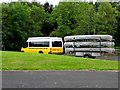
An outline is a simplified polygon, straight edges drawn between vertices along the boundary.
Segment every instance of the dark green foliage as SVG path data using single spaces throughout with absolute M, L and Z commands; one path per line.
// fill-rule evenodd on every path
M 112 7 L 110 3 L 106 2 L 101 2 L 99 8 L 98 7 L 97 17 L 98 21 L 97 19 L 97 28 L 98 32 L 96 33 L 101 34 L 108 34 L 115 35 L 116 31 L 116 22 L 117 24 L 116 17 L 116 12 L 115 14 L 116 9 Z
M 28 3 L 24 3 L 16 2 L 18 3 L 5 4 L 1 4 L 3 5 L 2 10 L 3 15 L 2 20 L 3 37 L 2 40 L 3 38 L 3 45 L 5 46 L 5 50 L 21 50 L 19 49 L 23 46 L 25 46 L 26 39 L 29 37 L 36 36 L 43 36 L 43 32 L 42 34 L 41 31 L 42 24 L 46 18 L 45 14 L 44 9 L 36 6 L 35 5 L 29 6 Z
M 54 7 L 47 2 L 43 5 L 39 3 L 35 2 L 30 3 L 28 2 L 12 2 L 10 3 L 4 3 L 0 4 L 0 9 L 2 5 L 2 12 L 0 12 L 0 15 L 2 18 L 0 22 L 0 29 L 2 26 L 2 32 L 0 30 L 0 34 L 1 32 L 2 34 L 2 47 L 3 45 L 5 50 L 15 50 L 20 51 L 20 48 L 26 46 L 26 41 L 28 37 L 41 36 L 56 36 L 63 37 L 69 35 L 73 35 L 98 34 L 108 34 L 113 35 L 117 43 L 115 44 L 120 45 L 120 29 L 119 31 L 120 25 L 120 4 L 118 3 L 98 3 L 94 4 L 90 3 L 86 3 L 82 2 L 83 3 L 73 2 L 64 2 L 59 3 L 59 5 Z
M 44 5 L 45 12 L 51 13 L 53 10 L 53 5 L 49 5 L 49 3 L 47 1 Z
M 115 2 L 110 4 L 112 5 L 112 6 L 116 8 L 116 13 L 117 13 L 116 17 L 117 23 L 117 29 L 114 37 L 115 39 L 116 45 L 119 46 L 120 46 L 120 2 Z

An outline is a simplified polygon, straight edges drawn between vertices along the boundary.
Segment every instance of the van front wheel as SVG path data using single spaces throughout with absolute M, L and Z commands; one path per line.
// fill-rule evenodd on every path
M 41 51 L 38 52 L 41 54 L 43 54 L 43 52 Z

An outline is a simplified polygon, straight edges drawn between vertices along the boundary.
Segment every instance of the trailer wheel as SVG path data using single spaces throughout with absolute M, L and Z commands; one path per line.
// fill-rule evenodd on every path
M 74 53 L 70 51 L 69 54 L 70 55 L 72 55 Z
M 91 58 L 91 55 L 87 54 L 86 55 L 85 53 L 84 58 Z

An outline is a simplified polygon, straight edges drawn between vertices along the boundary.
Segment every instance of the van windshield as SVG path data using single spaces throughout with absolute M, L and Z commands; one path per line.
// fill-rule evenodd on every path
M 29 47 L 49 47 L 49 41 L 42 41 L 40 42 L 29 42 Z

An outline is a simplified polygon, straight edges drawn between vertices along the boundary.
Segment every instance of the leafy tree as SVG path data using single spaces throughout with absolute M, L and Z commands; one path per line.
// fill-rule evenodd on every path
M 2 12 L 0 12 L 1 19 L 0 23 L 0 27 L 2 27 L 2 32 L 0 30 L 0 34 L 2 33 L 2 44 L 0 41 L 0 46 L 1 44 L 5 46 L 5 50 L 16 50 L 20 51 L 20 48 L 25 46 L 25 43 L 28 37 L 41 36 L 58 36 L 63 37 L 69 35 L 75 35 L 94 34 L 109 34 L 113 35 L 117 43 L 118 46 L 120 42 L 120 29 L 119 31 L 120 25 L 120 4 L 118 3 L 107 3 L 109 2 L 100 3 L 100 2 L 95 4 L 82 2 L 60 2 L 59 5 L 54 7 L 47 2 L 43 5 L 39 3 L 35 2 L 30 3 L 28 2 L 22 2 L 18 2 L 4 3 L 0 4 L 0 9 L 2 6 Z
M 93 5 L 92 5 L 88 3 L 79 3 L 77 10 L 80 12 L 77 12 L 76 16 L 77 15 L 76 17 L 77 25 L 78 26 L 74 29 L 73 33 L 74 31 L 74 34 L 95 34 L 95 27 L 96 23 L 95 25 L 96 21 L 95 23 L 96 15 L 96 13 L 94 8 Z
M 115 39 L 116 45 L 119 46 L 120 46 L 120 29 L 119 31 L 120 27 L 120 2 L 112 2 L 111 4 L 115 9 L 116 7 L 116 13 L 117 13 L 116 17 L 117 23 L 117 29 L 114 37 Z
M 49 3 L 47 1 L 44 5 L 45 12 L 47 12 L 51 14 L 51 13 L 53 10 L 53 5 L 49 5 Z
M 94 6 L 96 13 L 98 10 L 98 8 L 100 4 L 100 2 L 95 2 L 95 4 L 91 4 Z
M 2 44 L 2 5 L 0 3 L 0 49 L 1 51 L 3 47 Z
M 96 22 L 95 21 L 95 17 L 96 13 L 93 6 L 87 3 L 70 2 L 65 3 L 67 2 L 62 3 L 64 2 L 61 3 L 54 9 L 52 14 L 54 24 L 56 21 L 57 23 L 57 29 L 56 29 L 49 35 L 54 36 L 61 36 L 63 37 L 67 35 L 80 34 L 94 34 Z
M 14 13 L 16 5 L 15 7 L 15 4 L 11 5 L 7 4 L 3 4 L 3 9 L 2 7 L 3 15 L 2 19 L 3 23 L 2 28 L 3 26 L 2 30 L 3 28 L 3 44 L 4 44 L 6 49 L 9 50 L 14 49 L 12 50 L 16 49 L 17 45 L 16 42 L 17 44 L 18 40 L 20 40 L 22 36 L 21 37 L 22 32 L 20 32 L 20 29 L 18 26 L 19 26 L 19 22 L 16 21 L 19 21 L 21 18 L 21 16 L 17 14 L 21 14 L 18 12 L 19 13 Z M 11 8 L 9 7 L 12 6 Z M 20 36 L 19 34 L 20 33 Z
M 25 43 L 28 37 L 37 36 L 43 36 L 43 33 L 41 31 L 42 27 L 42 23 L 43 23 L 45 19 L 45 15 L 46 15 L 43 8 L 38 7 L 34 5 L 30 6 L 26 3 L 16 2 L 18 3 L 7 4 L 9 3 L 5 4 L 2 4 L 3 7 L 2 10 L 3 15 L 2 20 L 3 24 L 2 25 L 3 33 L 2 31 L 3 35 L 3 45 L 4 45 L 6 50 L 20 50 L 21 47 L 26 45 L 25 44 Z
M 65 2 L 59 4 L 59 5 L 55 7 L 52 13 L 52 17 L 54 18 L 52 18 L 54 25 L 55 23 L 55 28 L 53 32 L 51 32 L 50 36 L 59 36 L 64 37 L 66 35 L 71 35 L 72 33 L 72 29 L 71 31 L 72 25 L 72 24 L 70 20 L 72 19 L 72 16 L 73 12 L 72 14 L 73 9 L 72 11 L 73 4 L 71 3 L 63 3 Z
M 116 14 L 115 13 L 116 9 L 112 7 L 110 3 L 108 2 L 101 2 L 99 8 L 98 7 L 97 18 L 99 18 L 95 21 L 97 21 L 97 25 L 96 30 L 97 30 L 97 34 L 109 34 L 114 35 L 116 32 L 116 22 L 117 24 L 116 18 Z
M 49 35 L 52 31 L 54 29 L 54 25 L 52 23 L 50 19 L 51 16 L 52 15 L 46 12 L 45 15 L 45 17 L 42 23 L 41 30 L 41 31 L 43 34 L 43 36 L 49 36 Z

